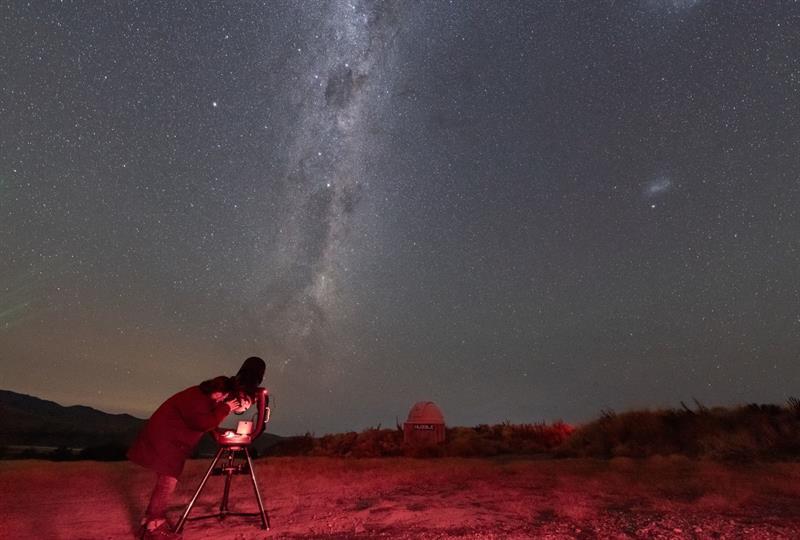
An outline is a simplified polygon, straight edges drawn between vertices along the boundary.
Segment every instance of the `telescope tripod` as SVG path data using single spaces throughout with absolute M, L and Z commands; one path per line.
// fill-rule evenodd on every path
M 212 518 L 223 520 L 228 516 L 260 516 L 263 529 L 270 529 L 269 517 L 264 507 L 254 472 L 253 465 L 247 445 L 239 445 L 235 446 L 220 446 L 209 468 L 194 495 L 175 528 L 175 532 L 180 532 L 187 520 L 198 520 Z M 234 474 L 246 474 L 249 473 L 260 511 L 255 513 L 231 512 L 228 507 L 231 482 Z M 224 490 L 218 513 L 188 518 L 189 514 L 200 494 L 204 488 L 208 479 L 212 475 L 225 475 Z M 242 454 L 246 460 L 242 461 L 239 455 L 240 461 L 236 463 L 237 454 Z M 215 468 L 223 454 L 226 454 L 221 465 Z

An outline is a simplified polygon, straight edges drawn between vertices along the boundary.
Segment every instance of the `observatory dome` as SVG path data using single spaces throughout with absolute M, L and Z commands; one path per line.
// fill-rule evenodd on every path
M 428 401 L 422 401 L 415 404 L 411 409 L 408 415 L 407 422 L 418 424 L 444 424 L 444 417 L 439 407 L 434 402 Z

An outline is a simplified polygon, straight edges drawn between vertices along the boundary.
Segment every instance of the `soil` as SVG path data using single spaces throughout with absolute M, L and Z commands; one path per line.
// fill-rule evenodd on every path
M 392 539 L 608 539 L 800 539 L 800 463 L 724 464 L 673 457 L 644 460 L 416 459 L 263 458 L 255 461 L 256 475 L 271 522 L 271 530 L 261 530 L 259 517 L 228 516 L 223 522 L 215 518 L 186 522 L 185 540 L 238 540 L 331 538 Z M 56 462 L 27 460 L 0 462 L 0 539 L 133 539 L 154 479 L 152 473 L 128 462 Z M 171 507 L 170 520 L 177 521 L 211 461 L 195 460 L 188 462 Z M 230 511 L 253 512 L 258 510 L 248 476 L 234 476 L 230 498 Z M 221 500 L 223 479 L 213 475 L 190 516 L 215 513 Z

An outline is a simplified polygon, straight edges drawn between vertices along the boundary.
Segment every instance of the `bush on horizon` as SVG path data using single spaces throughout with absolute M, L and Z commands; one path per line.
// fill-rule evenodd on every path
M 557 422 L 551 425 L 541 424 L 512 424 L 507 422 L 499 425 L 480 425 L 472 428 L 464 427 L 447 428 L 445 442 L 439 445 L 404 445 L 402 430 L 373 428 L 362 431 L 327 435 L 317 438 L 310 434 L 286 438 L 265 451 L 265 455 L 280 456 L 300 455 L 326 457 L 348 457 L 361 458 L 407 456 L 412 457 L 483 457 L 514 454 L 524 455 L 541 454 L 555 451 L 570 435 L 574 428 L 562 422 Z
M 770 404 L 752 404 L 729 408 L 722 407 L 706 408 L 699 404 L 697 409 L 640 410 L 621 413 L 605 412 L 600 418 L 578 428 L 558 450 L 557 455 L 567 457 L 611 458 L 616 457 L 643 458 L 658 455 L 678 454 L 696 458 L 745 462 L 761 459 L 766 460 L 791 459 L 800 457 L 800 408 L 795 400 L 790 399 L 786 407 Z

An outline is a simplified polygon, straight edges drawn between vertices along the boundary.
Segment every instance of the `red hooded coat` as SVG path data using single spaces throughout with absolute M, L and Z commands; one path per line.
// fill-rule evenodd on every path
M 204 433 L 217 427 L 229 413 L 229 407 L 225 402 L 215 403 L 211 397 L 203 393 L 198 386 L 193 386 L 172 396 L 157 409 L 142 429 L 127 454 L 130 460 L 142 466 L 161 474 L 177 477 L 181 474 L 186 460 L 190 455 Z

